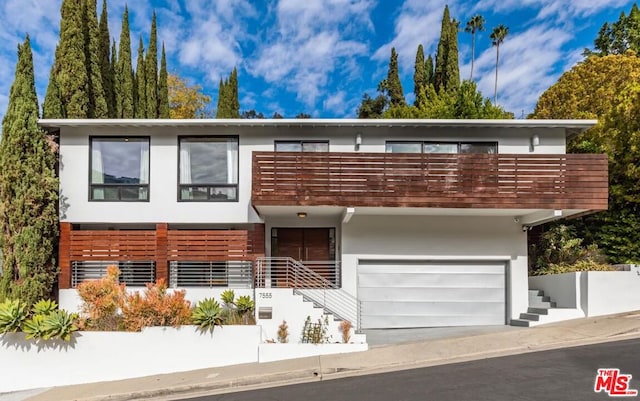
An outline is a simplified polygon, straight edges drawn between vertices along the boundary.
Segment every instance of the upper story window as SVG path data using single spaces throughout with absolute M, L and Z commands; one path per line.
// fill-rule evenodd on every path
M 329 152 L 329 141 L 306 141 L 300 140 L 298 141 L 275 141 L 275 151 L 304 152 Z
M 497 142 L 432 142 L 414 141 L 392 142 L 388 141 L 386 144 L 386 152 L 393 153 L 476 153 L 493 154 L 497 153 L 498 146 Z
M 179 180 L 178 201 L 218 201 L 225 202 L 238 200 L 238 137 L 179 137 Z
M 149 147 L 150 141 L 149 137 L 90 137 L 90 192 L 89 196 L 91 201 L 149 201 Z

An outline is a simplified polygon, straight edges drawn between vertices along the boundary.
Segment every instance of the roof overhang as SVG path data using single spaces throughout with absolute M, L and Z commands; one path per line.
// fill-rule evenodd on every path
M 598 120 L 545 120 L 503 119 L 499 120 L 477 119 L 41 119 L 38 124 L 44 128 L 87 127 L 209 127 L 348 127 L 356 128 L 381 127 L 391 128 L 396 127 L 444 127 L 467 128 L 565 128 L 568 137 L 574 136 L 596 125 Z

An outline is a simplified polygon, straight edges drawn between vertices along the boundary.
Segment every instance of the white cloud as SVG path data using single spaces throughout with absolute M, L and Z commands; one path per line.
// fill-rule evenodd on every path
M 335 75 L 343 79 L 353 77 L 358 67 L 354 60 L 367 54 L 368 44 L 361 37 L 372 29 L 370 13 L 375 3 L 371 0 L 308 0 L 303 2 L 296 0 L 279 0 L 275 8 L 276 24 L 258 50 L 257 60 L 248 68 L 252 75 L 264 78 L 269 84 L 282 85 L 289 91 L 296 93 L 296 98 L 309 106 L 313 106 L 326 88 Z

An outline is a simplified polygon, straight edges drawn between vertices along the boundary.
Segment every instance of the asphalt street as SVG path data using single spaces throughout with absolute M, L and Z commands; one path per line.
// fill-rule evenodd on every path
M 620 369 L 620 374 L 632 374 L 629 389 L 640 389 L 640 339 L 516 355 L 448 365 L 339 379 L 287 386 L 185 399 L 192 401 L 261 401 L 268 400 L 297 401 L 351 400 L 384 401 L 417 401 L 436 400 L 440 401 L 481 400 L 499 401 L 530 400 L 565 400 L 578 401 L 618 399 L 638 399 L 634 397 L 611 398 L 606 392 L 594 393 L 594 385 L 598 371 L 605 368 Z

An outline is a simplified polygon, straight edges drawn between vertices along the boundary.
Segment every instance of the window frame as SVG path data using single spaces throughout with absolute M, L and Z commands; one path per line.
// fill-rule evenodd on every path
M 240 176 L 240 146 L 239 135 L 179 135 L 177 139 L 178 146 L 177 147 L 177 202 L 183 202 L 192 203 L 205 202 L 222 203 L 239 202 Z M 210 183 L 204 184 L 181 184 L 180 180 L 181 174 L 181 144 L 184 139 L 215 139 L 233 139 L 237 144 L 236 170 L 238 175 L 237 184 L 214 184 Z M 207 188 L 207 199 L 182 199 L 182 189 L 190 187 L 194 188 L 198 187 L 203 188 Z M 211 188 L 235 188 L 235 199 L 225 199 L 215 198 L 211 196 Z
M 434 141 L 406 140 L 404 141 L 385 141 L 385 153 L 395 153 L 387 151 L 387 144 L 421 144 L 421 153 L 437 153 L 435 152 L 424 152 L 425 145 L 457 145 L 457 153 L 440 153 L 443 154 L 474 154 L 472 153 L 461 153 L 461 145 L 466 144 L 478 145 L 491 146 L 495 146 L 495 153 L 476 153 L 479 154 L 499 154 L 499 145 L 498 141 Z
M 306 151 L 302 150 L 305 143 L 314 144 L 327 144 L 327 152 L 331 151 L 330 150 L 330 140 L 274 140 L 274 152 L 294 152 L 296 151 L 277 150 L 278 144 L 282 144 L 286 143 L 293 144 L 301 144 L 301 150 L 298 152 L 313 153 L 322 153 L 320 152 Z
M 90 135 L 89 140 L 88 192 L 88 202 L 150 202 L 151 162 L 151 145 L 150 136 L 145 136 L 137 135 L 133 136 L 123 135 Z M 93 144 L 96 139 L 110 140 L 117 139 L 123 142 L 133 139 L 140 142 L 147 142 L 149 151 L 148 170 L 148 184 L 93 184 Z M 93 191 L 94 187 L 103 188 L 118 188 L 118 199 L 93 199 Z M 146 188 L 146 199 L 123 199 L 122 196 L 122 188 Z

